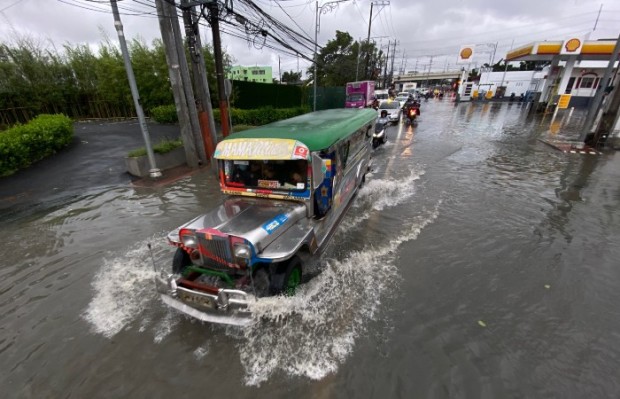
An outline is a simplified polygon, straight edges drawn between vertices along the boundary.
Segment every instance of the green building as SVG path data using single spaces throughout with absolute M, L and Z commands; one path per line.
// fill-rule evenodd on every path
M 272 83 L 272 66 L 233 66 L 227 74 L 227 78 L 231 80 L 247 81 L 265 83 Z

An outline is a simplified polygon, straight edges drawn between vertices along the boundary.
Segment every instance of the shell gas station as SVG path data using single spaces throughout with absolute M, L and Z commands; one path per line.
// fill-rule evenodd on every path
M 588 108 L 588 116 L 585 127 L 587 131 L 580 137 L 580 141 L 587 141 L 587 134 L 596 136 L 606 130 L 605 135 L 617 143 L 620 139 L 620 91 L 618 83 L 620 79 L 618 64 L 618 54 L 620 50 L 620 40 L 584 40 L 580 37 L 571 37 L 563 41 L 544 41 L 531 43 L 512 50 L 506 56 L 506 62 L 534 61 L 551 63 L 547 73 L 533 91 L 531 112 L 553 112 L 555 116 L 559 109 Z M 588 119 L 593 120 L 588 124 Z

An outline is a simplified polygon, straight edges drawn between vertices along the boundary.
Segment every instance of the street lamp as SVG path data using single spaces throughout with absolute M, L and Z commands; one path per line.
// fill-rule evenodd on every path
M 314 54 L 314 65 L 313 102 L 313 111 L 316 111 L 317 84 L 318 77 L 317 64 L 317 47 L 318 33 L 320 29 L 320 14 L 326 14 L 334 10 L 338 5 L 338 3 L 344 2 L 349 0 L 338 0 L 330 1 L 326 3 L 319 7 L 319 0 L 316 1 L 315 24 Z

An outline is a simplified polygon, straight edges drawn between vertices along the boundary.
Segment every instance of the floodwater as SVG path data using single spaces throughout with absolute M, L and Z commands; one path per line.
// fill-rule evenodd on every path
M 165 242 L 165 233 L 212 207 L 221 200 L 216 181 L 209 172 L 199 173 L 162 188 L 139 189 L 124 185 L 95 188 L 66 200 L 11 213 L 1 224 L 0 311 L 0 388 L 4 398 L 166 398 L 170 397 L 303 398 L 618 398 L 620 387 L 620 154 L 584 155 L 562 153 L 538 141 L 539 137 L 575 136 L 563 123 L 527 118 L 520 104 L 453 104 L 446 101 L 423 102 L 420 122 L 415 128 L 391 127 L 389 141 L 374 152 L 374 169 L 319 263 L 322 272 L 304 285 L 295 297 L 261 299 L 253 306 L 258 321 L 250 328 L 213 326 L 192 320 L 167 309 L 153 292 L 153 260 L 159 268 L 170 264 L 173 251 Z M 578 122 L 582 116 L 575 112 L 570 122 Z

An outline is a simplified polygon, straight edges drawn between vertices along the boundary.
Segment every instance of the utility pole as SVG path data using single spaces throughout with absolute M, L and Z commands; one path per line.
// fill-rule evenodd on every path
M 426 87 L 430 86 L 429 85 L 429 81 L 432 65 L 433 60 L 434 56 L 430 56 L 429 70 L 428 70 L 426 82 Z
M 387 86 L 387 80 L 388 66 L 390 50 L 390 46 L 391 40 L 389 40 L 388 43 L 386 56 L 385 63 L 385 67 L 383 83 L 383 88 L 385 89 Z
M 213 120 L 213 116 L 210 101 L 210 94 L 206 78 L 206 69 L 203 67 L 204 61 L 201 50 L 197 19 L 193 16 L 193 6 L 189 5 L 189 0 L 182 0 L 181 7 L 182 11 L 187 43 L 194 77 L 193 82 L 193 88 L 196 96 L 186 94 L 187 102 L 190 109 L 190 119 L 194 127 L 193 132 L 201 132 L 200 137 L 194 135 L 197 147 L 202 159 L 206 161 L 211 158 L 214 151 L 214 142 L 217 142 Z M 181 75 L 183 80 L 187 81 L 187 87 L 191 80 L 189 74 L 189 68 L 184 69 L 182 65 L 185 58 L 184 46 L 180 45 L 183 50 L 182 55 L 178 50 L 181 63 Z M 195 103 L 196 111 L 196 120 L 193 120 L 193 112 L 192 99 Z M 174 21 L 170 22 L 175 25 Z
M 373 7 L 376 3 L 379 6 L 383 7 L 388 5 L 391 3 L 388 1 L 376 1 L 372 0 L 371 3 L 369 22 L 368 29 L 367 39 L 366 41 L 368 48 L 368 52 L 366 56 L 366 58 L 365 75 L 368 76 L 369 65 L 370 61 L 370 41 L 371 27 L 373 16 Z
M 159 25 L 166 55 L 166 60 L 168 64 L 168 74 L 174 97 L 174 101 L 179 119 L 179 127 L 181 131 L 181 137 L 185 151 L 185 157 L 188 165 L 193 168 L 199 167 L 201 161 L 196 144 L 196 137 L 194 132 L 199 130 L 196 115 L 196 120 L 193 127 L 190 108 L 194 107 L 193 93 L 190 101 L 188 103 L 187 92 L 181 70 L 184 64 L 187 69 L 187 63 L 182 63 L 179 56 L 179 47 L 182 51 L 183 59 L 185 59 L 185 53 L 183 49 L 183 45 L 179 46 L 175 33 L 173 26 L 176 22 L 178 30 L 178 21 L 175 5 L 163 0 L 156 0 L 155 4 L 159 18 Z M 195 107 L 193 112 L 196 113 Z
M 153 150 L 151 145 L 150 138 L 143 110 L 141 104 L 138 90 L 125 39 L 122 22 L 121 22 L 116 0 L 111 0 L 111 6 L 114 19 L 114 23 L 117 33 L 124 61 L 126 71 L 134 104 L 138 118 L 141 131 L 145 142 L 145 146 L 150 167 L 149 174 L 150 178 L 157 178 L 162 176 L 161 172 L 156 166 Z
M 392 80 L 393 82 L 394 64 L 396 53 L 396 46 L 398 42 L 396 39 L 394 42 L 394 45 L 392 53 L 392 60 L 390 74 L 389 83 L 391 84 Z
M 199 29 L 199 23 L 200 15 L 190 10 L 191 18 L 194 48 L 192 52 L 191 41 L 189 46 L 192 63 L 192 70 L 194 74 L 194 78 L 195 90 L 198 98 L 197 103 L 198 112 L 205 148 L 207 152 L 207 158 L 211 159 L 215 150 L 215 147 L 218 141 L 216 128 L 214 122 L 210 91 L 208 84 L 206 64 L 202 50 L 202 46 Z M 188 41 L 190 40 L 188 34 Z
M 209 12 L 209 21 L 212 30 L 214 57 L 215 63 L 219 97 L 220 118 L 223 136 L 226 137 L 230 134 L 229 118 L 229 114 L 226 89 L 225 84 L 221 46 L 221 42 L 219 28 L 219 4 L 213 0 L 208 4 Z

